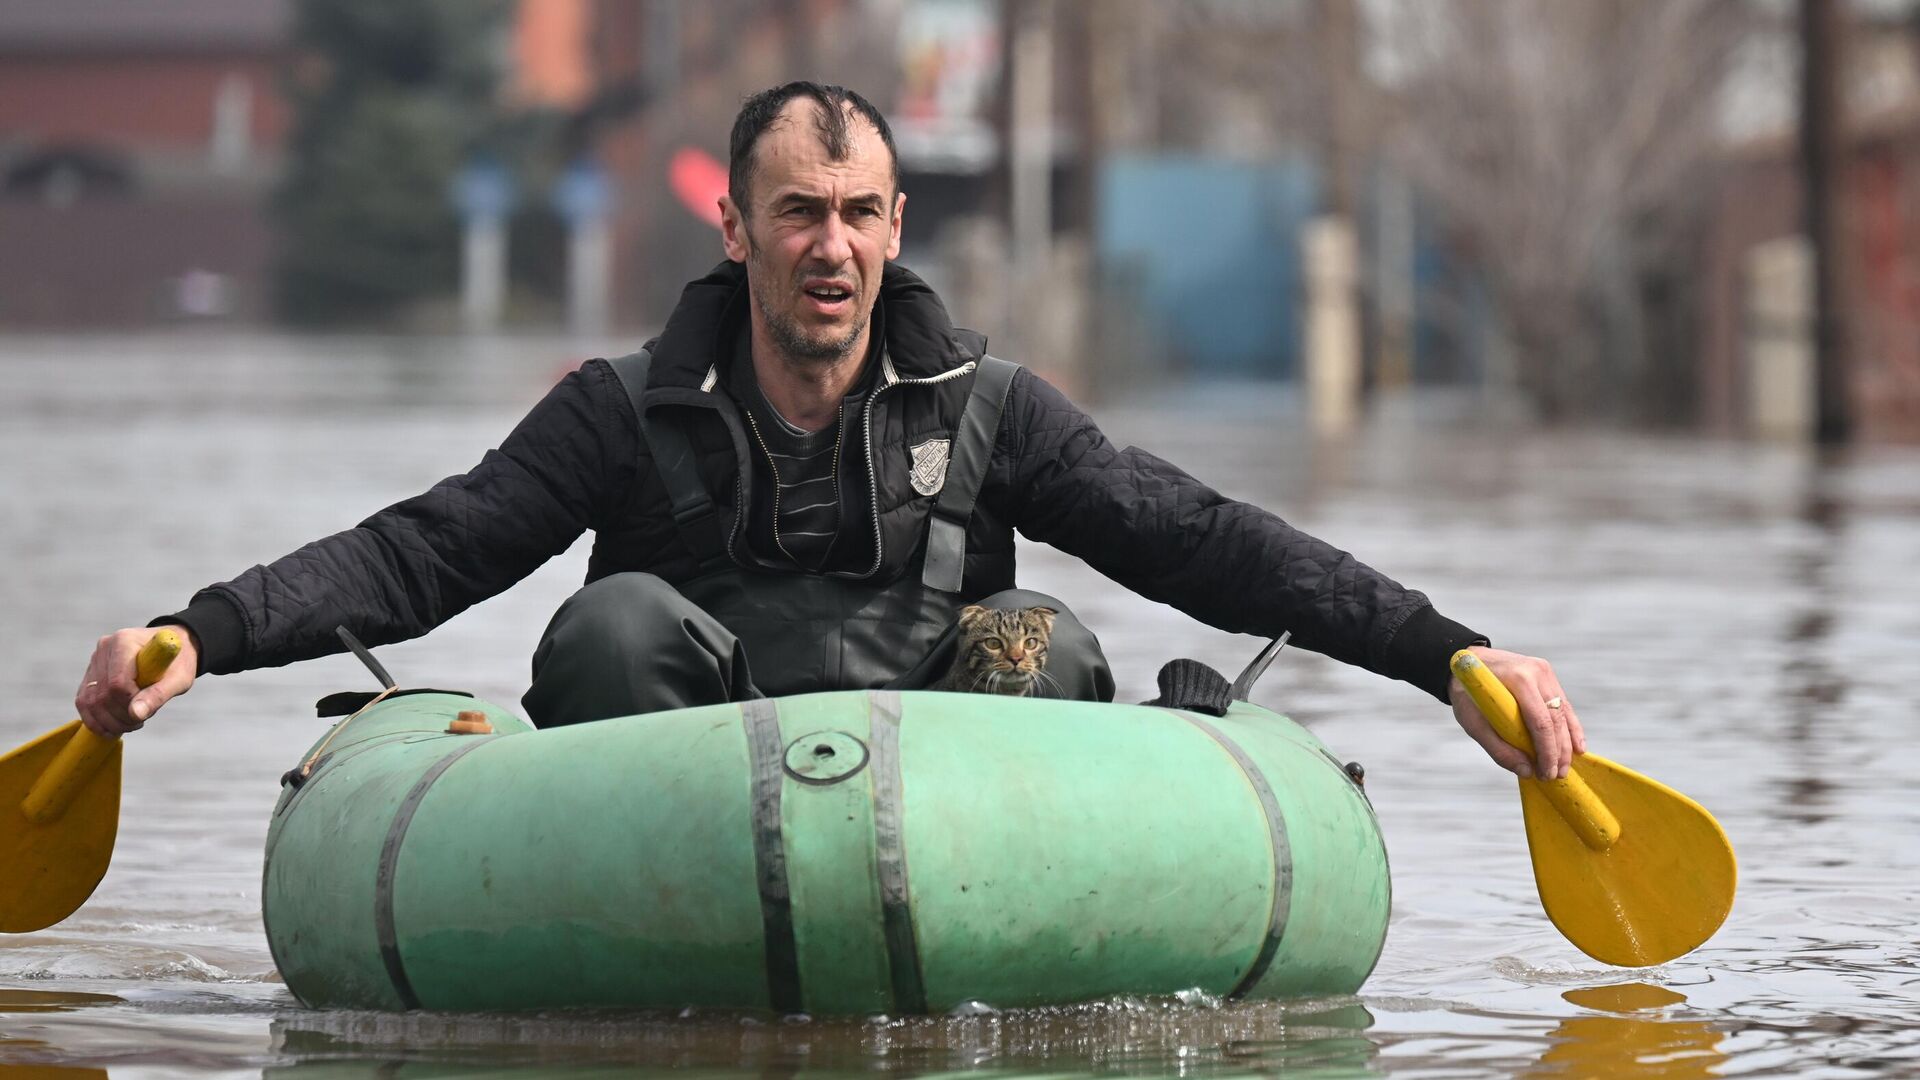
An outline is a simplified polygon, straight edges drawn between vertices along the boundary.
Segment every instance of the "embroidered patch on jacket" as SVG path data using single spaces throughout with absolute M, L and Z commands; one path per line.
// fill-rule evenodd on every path
M 912 467 L 910 476 L 913 488 L 920 494 L 926 496 L 934 495 L 943 488 L 949 464 L 951 439 L 933 439 L 911 447 Z

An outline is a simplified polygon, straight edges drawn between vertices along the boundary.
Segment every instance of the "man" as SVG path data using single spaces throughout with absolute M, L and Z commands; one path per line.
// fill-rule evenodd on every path
M 1408 682 L 1451 704 L 1459 723 L 1501 765 L 1521 775 L 1562 776 L 1584 743 L 1579 721 L 1546 661 L 1497 650 L 1399 585 L 1260 509 L 1230 500 L 1141 449 L 1116 447 L 1059 392 L 1024 370 L 986 356 L 984 338 L 952 326 L 936 295 L 892 260 L 899 252 L 904 205 L 889 126 L 872 104 L 843 88 L 793 82 L 750 98 L 735 122 L 722 234 L 728 262 L 688 287 L 660 337 L 635 357 L 590 362 L 560 382 L 476 469 L 283 558 L 197 593 L 185 610 L 153 621 L 186 628 L 183 656 L 155 687 L 136 690 L 133 656 L 156 629 L 126 629 L 100 639 L 75 702 L 88 727 L 107 736 L 135 730 L 199 675 L 276 665 L 338 651 L 337 624 L 375 645 L 416 636 L 519 580 L 591 527 L 597 534 L 585 586 L 560 608 L 537 649 L 526 711 L 542 727 L 688 705 L 836 688 L 931 686 L 952 659 L 955 615 L 965 603 L 1058 610 L 1049 670 L 1072 697 L 1110 700 L 1114 687 L 1094 638 L 1058 600 L 1014 589 L 1013 529 L 1079 556 L 1120 583 L 1222 629 L 1268 636 L 1290 629 L 1297 644 Z M 1469 644 L 1514 692 L 1538 749 L 1534 761 L 1499 740 L 1447 669 L 1452 652 Z

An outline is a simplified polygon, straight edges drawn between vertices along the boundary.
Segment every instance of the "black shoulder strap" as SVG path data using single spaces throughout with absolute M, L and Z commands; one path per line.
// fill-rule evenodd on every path
M 695 454 L 684 431 L 673 425 L 650 422 L 642 403 L 651 357 L 646 349 L 608 362 L 630 398 L 643 440 L 668 493 L 677 530 L 703 571 L 713 571 L 728 562 L 717 510 L 697 471 Z
M 963 587 L 966 531 L 990 463 L 1008 390 L 1019 365 L 989 356 L 982 356 L 951 447 L 946 479 L 931 511 L 922 581 L 927 588 L 958 594 Z
M 644 416 L 641 402 L 650 368 L 651 354 L 645 347 L 637 352 L 607 361 L 627 393 L 637 416 Z

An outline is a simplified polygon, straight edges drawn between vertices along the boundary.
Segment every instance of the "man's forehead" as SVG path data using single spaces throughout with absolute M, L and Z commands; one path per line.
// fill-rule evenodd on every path
M 865 167 L 856 161 L 834 162 L 825 160 L 809 163 L 776 164 L 762 170 L 762 179 L 755 184 L 763 205 L 773 205 L 790 200 L 821 201 L 845 204 L 873 202 L 884 206 L 891 190 L 891 177 L 884 167 Z
M 865 118 L 855 113 L 848 116 L 844 158 L 837 160 L 831 156 L 824 136 L 819 129 L 818 105 L 810 100 L 795 100 L 767 128 L 756 148 L 759 166 L 766 171 L 831 174 L 854 178 L 866 173 L 876 174 L 875 182 L 882 191 L 891 185 L 890 157 L 878 132 Z

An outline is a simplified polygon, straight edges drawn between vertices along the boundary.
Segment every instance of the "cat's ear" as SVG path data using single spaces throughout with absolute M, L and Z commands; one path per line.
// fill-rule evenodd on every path
M 962 625 L 967 625 L 977 620 L 989 610 L 980 604 L 966 605 L 960 612 L 958 621 Z
M 1030 610 L 1039 615 L 1043 624 L 1049 632 L 1053 629 L 1055 617 L 1058 613 L 1055 609 L 1044 607 L 1036 607 Z

